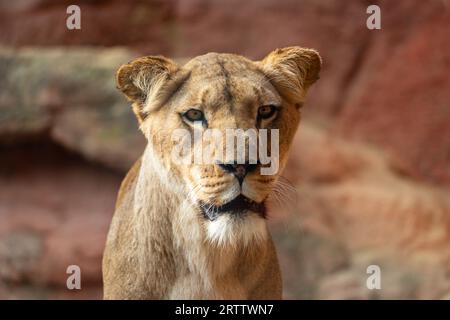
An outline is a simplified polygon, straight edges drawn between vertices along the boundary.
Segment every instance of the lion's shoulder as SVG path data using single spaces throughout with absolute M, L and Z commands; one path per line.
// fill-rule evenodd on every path
M 136 180 L 140 170 L 142 161 L 140 157 L 134 164 L 128 172 L 122 182 L 119 190 L 116 202 L 116 208 L 118 208 L 124 199 L 124 197 L 128 192 L 132 192 L 133 189 L 135 185 Z

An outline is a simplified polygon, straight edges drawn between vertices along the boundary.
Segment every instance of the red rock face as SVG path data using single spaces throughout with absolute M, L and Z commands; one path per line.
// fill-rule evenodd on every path
M 450 101 L 449 93 L 450 79 L 448 73 L 450 69 L 450 41 L 448 35 L 450 12 L 446 10 L 439 10 L 439 5 L 434 2 L 435 6 L 426 6 L 423 11 L 412 5 L 393 8 L 394 12 L 386 17 L 384 26 L 387 30 L 375 35 L 366 63 L 360 71 L 361 79 L 351 87 L 349 100 L 343 104 L 343 108 L 337 119 L 338 130 L 358 139 L 368 141 L 383 148 L 393 155 L 412 176 L 430 182 L 438 182 L 446 184 L 450 182 Z M 402 21 L 399 17 L 404 15 L 411 16 L 411 21 Z M 400 25 L 405 24 L 404 29 L 396 30 L 398 20 Z
M 0 69 L 3 76 L 0 80 L 0 143 L 42 135 L 97 164 L 59 154 L 51 165 L 41 160 L 52 155 L 43 151 L 39 161 L 16 162 L 21 159 L 35 159 L 36 154 L 23 146 L 24 154 L 2 148 L 1 164 L 10 166 L 0 176 L 0 297 L 101 297 L 100 264 L 104 241 L 122 171 L 137 157 L 143 141 L 131 112 L 113 88 L 113 70 L 131 56 L 130 52 L 117 53 L 113 50 L 80 52 L 80 46 L 108 47 L 125 46 L 137 55 L 162 54 L 172 57 L 188 57 L 212 51 L 239 53 L 258 60 L 276 47 L 295 45 L 316 48 L 322 55 L 324 62 L 321 78 L 311 90 L 303 112 L 304 126 L 300 128 L 285 175 L 293 185 L 282 187 L 289 196 L 288 207 L 275 208 L 270 215 L 285 278 L 286 296 L 292 298 L 439 298 L 449 293 L 450 180 L 450 6 L 444 1 L 380 0 L 382 30 L 366 29 L 366 0 L 341 1 L 285 0 L 214 1 L 204 0 L 168 1 L 159 0 L 145 1 L 77 1 L 82 11 L 82 31 L 68 31 L 65 26 L 67 1 L 31 0 L 27 1 L 0 1 L 0 45 L 12 47 L 37 46 L 20 57 L 0 60 Z M 65 291 L 65 268 L 75 259 L 83 267 L 87 289 L 79 293 Z M 365 267 L 373 262 L 382 266 L 387 285 L 382 292 L 372 293 L 365 288 Z M 62 50 L 43 54 L 42 47 L 62 46 Z M 53 63 L 58 65 L 46 73 L 45 68 Z M 3 157 L 4 151 L 11 155 L 11 161 Z
M 55 298 L 62 294 L 67 298 L 101 298 L 101 259 L 107 231 L 114 207 L 115 197 L 122 175 L 88 163 L 78 156 L 48 142 L 41 142 L 21 146 L 1 147 L 0 198 L 0 298 Z M 82 291 L 68 291 L 65 285 L 67 277 L 66 270 L 69 265 L 78 265 L 82 271 Z
M 66 20 L 68 16 L 65 9 L 74 3 L 70 1 L 32 0 L 14 2 L 2 1 L 0 7 L 1 29 L 8 32 L 2 32 L 0 36 L 0 43 L 17 46 L 62 46 L 86 45 L 97 46 L 110 46 L 131 45 L 138 46 L 143 43 L 150 42 L 156 51 L 168 51 L 165 39 L 164 26 L 171 15 L 173 4 L 169 1 L 156 0 L 146 1 L 93 1 L 82 0 L 75 3 L 81 8 L 82 30 L 68 31 L 66 27 Z
M 351 142 L 304 122 L 294 143 L 299 147 L 293 150 L 285 175 L 297 186 L 297 190 L 285 190 L 280 206 L 272 209 L 274 233 L 278 243 L 284 243 L 280 252 L 283 266 L 291 272 L 286 272 L 286 294 L 292 297 L 336 299 L 365 299 L 378 297 L 384 299 L 399 297 L 415 299 L 440 298 L 450 291 L 448 273 L 450 262 L 450 201 L 448 188 L 436 188 L 404 175 L 386 155 L 365 144 Z M 379 265 L 382 271 L 384 287 L 382 291 L 371 291 L 365 286 L 367 265 Z M 303 272 L 293 272 L 294 265 Z

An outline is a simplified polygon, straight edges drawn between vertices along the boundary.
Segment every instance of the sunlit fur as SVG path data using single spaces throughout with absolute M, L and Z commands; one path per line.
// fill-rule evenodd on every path
M 176 65 L 173 61 L 163 57 L 144 57 L 122 66 L 117 73 L 117 86 L 133 104 L 133 109 L 148 143 L 141 159 L 134 165 L 123 182 L 118 197 L 115 214 L 110 228 L 103 261 L 104 297 L 110 299 L 197 298 L 208 299 L 254 299 L 281 298 L 281 277 L 274 247 L 264 218 L 254 211 L 224 212 L 215 219 L 206 219 L 199 203 L 206 203 L 206 210 L 225 204 L 241 194 L 258 203 L 265 201 L 273 190 L 287 159 L 288 151 L 300 120 L 300 111 L 307 89 L 318 77 L 321 61 L 315 50 L 292 47 L 274 51 L 261 61 L 251 61 L 239 55 L 210 53 L 193 59 L 183 66 Z M 235 177 L 215 164 L 179 164 L 172 161 L 171 153 L 176 143 L 171 139 L 174 129 L 184 128 L 193 132 L 194 128 L 179 115 L 193 107 L 202 110 L 208 121 L 204 127 L 222 130 L 229 128 L 279 129 L 279 172 L 272 176 L 263 176 L 258 169 L 246 175 L 241 188 Z M 281 106 L 277 116 L 267 121 L 256 122 L 258 107 L 271 104 Z

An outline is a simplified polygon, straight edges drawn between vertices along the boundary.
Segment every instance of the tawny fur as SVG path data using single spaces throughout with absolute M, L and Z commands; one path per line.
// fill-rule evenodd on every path
M 175 129 L 186 126 L 178 115 L 190 106 L 196 106 L 208 115 L 208 126 L 221 129 L 230 128 L 254 129 L 257 110 L 261 105 L 276 104 L 283 106 L 276 118 L 269 122 L 258 124 L 260 128 L 276 128 L 280 130 L 280 169 L 286 162 L 289 148 L 300 120 L 300 108 L 308 88 L 318 77 L 321 63 L 319 55 L 314 50 L 292 47 L 276 50 L 261 61 L 255 62 L 240 56 L 228 54 L 209 54 L 195 58 L 182 67 L 163 57 L 144 57 L 122 66 L 117 73 L 117 86 L 131 101 L 142 131 L 149 142 L 142 156 L 129 171 L 121 186 L 105 249 L 103 263 L 104 299 L 280 299 L 282 295 L 281 275 L 275 249 L 264 218 L 255 213 L 247 212 L 238 219 L 228 214 L 221 216 L 215 221 L 210 221 L 202 215 L 197 203 L 200 200 L 219 205 L 237 196 L 229 190 L 237 190 L 235 178 L 223 172 L 215 165 L 178 165 L 171 162 L 170 154 L 174 147 L 169 134 Z M 270 194 L 279 174 L 268 178 L 256 172 L 247 176 L 240 192 L 257 202 L 265 200 Z

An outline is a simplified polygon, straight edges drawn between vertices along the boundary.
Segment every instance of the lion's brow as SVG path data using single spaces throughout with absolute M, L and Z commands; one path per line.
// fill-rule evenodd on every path
M 179 71 L 173 78 L 169 80 L 169 82 L 153 105 L 152 110 L 156 111 L 162 107 L 174 96 L 176 92 L 180 91 L 184 85 L 188 82 L 191 76 L 192 72 L 190 70 L 184 71 Z

